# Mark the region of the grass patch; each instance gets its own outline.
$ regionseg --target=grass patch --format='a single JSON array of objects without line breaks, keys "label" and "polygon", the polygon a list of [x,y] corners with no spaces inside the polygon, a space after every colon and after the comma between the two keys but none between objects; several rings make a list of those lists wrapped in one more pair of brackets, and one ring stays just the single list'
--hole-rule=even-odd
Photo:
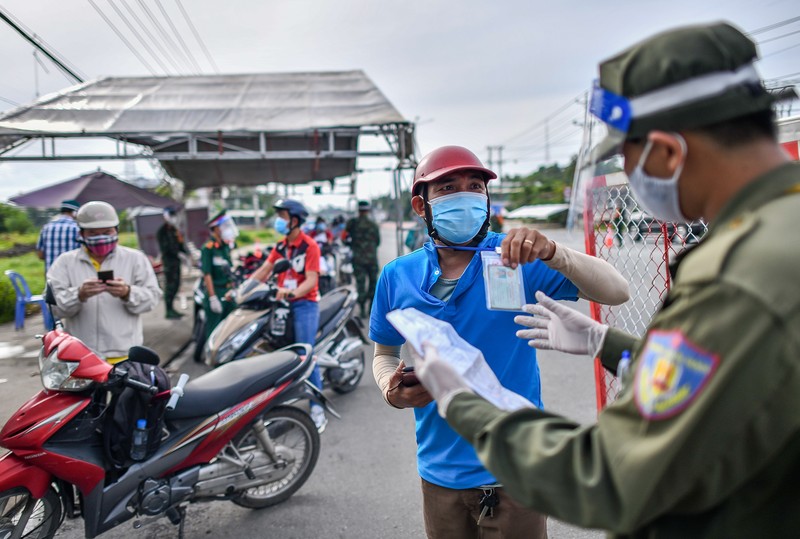
[{"label": "grass patch", "polygon": [[274,244],[281,240],[284,237],[271,228],[265,228],[267,229],[249,230],[240,230],[240,233],[236,240],[237,246],[240,247],[245,247],[256,243],[256,239],[260,243],[264,245]]},{"label": "grass patch", "polygon": [[39,233],[36,232],[22,234],[18,233],[6,233],[0,234],[0,250],[6,250],[12,248],[16,245],[28,245],[35,246],[37,242]]},{"label": "grass patch", "polygon": [[3,275],[3,279],[10,283],[4,273],[7,269],[15,271],[23,276],[28,284],[32,294],[38,294],[43,291],[45,282],[44,261],[40,260],[35,253],[29,253],[21,256],[5,258],[0,258],[0,271]]}]

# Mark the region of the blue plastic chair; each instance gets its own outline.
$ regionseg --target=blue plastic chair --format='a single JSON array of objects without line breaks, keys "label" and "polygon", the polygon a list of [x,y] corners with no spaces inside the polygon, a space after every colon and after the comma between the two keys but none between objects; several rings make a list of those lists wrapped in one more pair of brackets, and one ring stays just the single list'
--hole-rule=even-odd
[{"label": "blue plastic chair", "polygon": [[25,313],[26,305],[30,303],[39,303],[44,319],[44,325],[46,330],[51,330],[54,326],[52,316],[44,299],[43,295],[32,295],[27,283],[22,275],[12,270],[6,270],[5,274],[11,281],[16,293],[15,316],[15,330],[20,330],[24,328]]}]

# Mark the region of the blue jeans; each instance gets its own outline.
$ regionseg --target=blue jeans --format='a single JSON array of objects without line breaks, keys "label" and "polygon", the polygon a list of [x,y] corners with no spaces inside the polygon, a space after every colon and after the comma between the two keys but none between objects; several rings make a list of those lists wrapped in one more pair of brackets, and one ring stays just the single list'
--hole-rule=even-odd
[{"label": "blue jeans", "polygon": [[[319,306],[318,302],[303,299],[292,302],[291,306],[294,322],[294,327],[295,341],[298,343],[305,343],[314,346],[319,323]],[[311,382],[320,389],[322,389],[322,380],[319,367],[315,366],[314,370],[310,378]]]}]

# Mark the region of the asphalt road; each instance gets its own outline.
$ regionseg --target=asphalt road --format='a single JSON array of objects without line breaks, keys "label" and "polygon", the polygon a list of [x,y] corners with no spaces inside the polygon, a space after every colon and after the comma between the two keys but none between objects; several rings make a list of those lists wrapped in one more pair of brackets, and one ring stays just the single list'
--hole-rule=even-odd
[{"label": "asphalt road", "polygon": [[[214,502],[189,506],[185,537],[222,537],[287,539],[320,537],[350,539],[397,538],[423,538],[421,503],[415,455],[414,419],[411,410],[395,410],[384,403],[368,369],[359,387],[351,394],[342,396],[325,391],[343,419],[331,418],[327,429],[322,436],[322,448],[316,468],[307,483],[286,503],[264,510],[248,510],[226,502]],[[592,364],[588,359],[551,352],[540,352],[539,357],[543,380],[544,401],[548,408],[582,422],[592,422],[596,415]],[[156,538],[177,537],[177,530],[164,518],[137,531],[128,522],[101,536],[111,538]],[[549,536],[556,539],[594,539],[604,536],[599,532],[578,529],[549,519]],[[203,373],[205,368],[191,361],[190,348],[170,365],[171,370],[186,372],[195,377]],[[393,258],[396,252],[394,229],[384,225],[381,256],[384,261]],[[66,521],[55,537],[74,539],[83,537],[82,521]],[[582,250],[582,237],[571,237],[563,229],[545,232],[558,241]],[[581,301],[575,306],[588,314],[588,303]],[[373,355],[370,344],[366,350],[368,359]]]}]

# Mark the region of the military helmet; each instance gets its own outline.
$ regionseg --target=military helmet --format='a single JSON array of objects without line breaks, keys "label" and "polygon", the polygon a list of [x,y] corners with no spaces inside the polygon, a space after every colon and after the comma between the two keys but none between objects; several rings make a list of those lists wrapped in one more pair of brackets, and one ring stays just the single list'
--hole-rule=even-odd
[{"label": "military helmet", "polygon": [[106,202],[102,201],[91,201],[86,203],[79,208],[75,218],[78,225],[81,229],[97,229],[115,227],[119,226],[119,218],[113,206]]},{"label": "military helmet", "polygon": [[371,209],[371,205],[370,201],[366,200],[362,200],[358,201],[358,211],[367,211]]},{"label": "military helmet", "polygon": [[416,168],[412,188],[412,195],[419,195],[423,185],[447,175],[458,171],[473,170],[481,173],[487,181],[498,177],[494,172],[484,167],[479,158],[468,149],[458,146],[444,146],[432,151],[422,158]]},{"label": "military helmet", "polygon": [[289,199],[280,199],[273,204],[274,210],[285,210],[289,213],[290,217],[294,217],[298,219],[298,224],[304,223],[309,215],[303,204],[295,200]]}]

